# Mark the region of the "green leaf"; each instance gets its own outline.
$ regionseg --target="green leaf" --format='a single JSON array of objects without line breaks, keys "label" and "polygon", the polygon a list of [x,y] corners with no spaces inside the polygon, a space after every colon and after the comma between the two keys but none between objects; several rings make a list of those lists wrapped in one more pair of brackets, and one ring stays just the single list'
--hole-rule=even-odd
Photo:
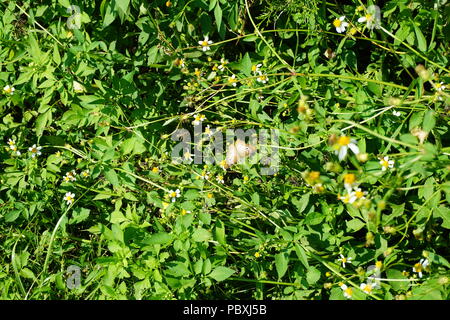
[{"label": "green leaf", "polygon": [[220,29],[222,21],[222,9],[221,9],[218,1],[217,3],[214,10],[214,14],[217,28],[218,32],[220,32]]},{"label": "green leaf", "polygon": [[442,206],[435,208],[433,208],[433,218],[441,218],[443,221],[441,225],[443,228],[450,229],[450,209],[446,207]]},{"label": "green leaf", "polygon": [[318,269],[314,267],[311,267],[307,269],[306,279],[308,283],[308,284],[313,285],[320,279],[321,274],[319,270]]},{"label": "green leaf", "polygon": [[118,187],[119,185],[119,181],[118,176],[114,170],[115,169],[110,168],[105,171],[105,176],[108,181],[115,187]]},{"label": "green leaf", "polygon": [[226,245],[226,238],[225,227],[224,223],[220,220],[217,220],[215,226],[214,232],[215,238],[216,241],[223,245]]},{"label": "green leaf", "polygon": [[201,242],[208,241],[210,238],[211,240],[211,234],[208,230],[201,228],[197,228],[192,235],[192,239],[197,242]]},{"label": "green leaf", "polygon": [[309,265],[306,253],[305,251],[300,245],[296,244],[295,243],[294,248],[295,250],[298,258],[300,261],[305,267],[305,268],[309,268]]},{"label": "green leaf", "polygon": [[306,225],[317,225],[321,223],[325,217],[322,213],[315,212],[311,212],[307,214],[304,221]]},{"label": "green leaf", "polygon": [[418,45],[419,46],[417,46],[419,50],[424,52],[427,50],[427,46],[426,39],[422,32],[418,26],[414,24],[414,28]]},{"label": "green leaf", "polygon": [[423,122],[423,130],[427,132],[429,132],[434,128],[436,121],[435,116],[435,112],[431,110],[429,110],[425,115]]},{"label": "green leaf", "polygon": [[355,218],[351,220],[346,222],[347,227],[350,231],[351,232],[355,232],[361,229],[366,225],[365,222],[364,222],[357,218]]},{"label": "green leaf", "polygon": [[219,266],[215,268],[214,269],[209,275],[209,277],[219,282],[225,280],[235,273],[235,270],[226,267],[220,266]]},{"label": "green leaf", "polygon": [[275,264],[278,275],[278,278],[282,278],[286,272],[288,268],[289,256],[285,253],[282,252],[275,255]]},{"label": "green leaf", "polygon": [[19,216],[20,214],[20,210],[15,210],[11,211],[10,210],[7,214],[6,212],[5,218],[4,216],[6,222],[12,222],[16,220]]},{"label": "green leaf", "polygon": [[128,9],[130,2],[130,0],[115,0],[116,2],[116,7],[121,8],[119,9],[123,11],[122,12],[126,13]]},{"label": "green leaf", "polygon": [[153,245],[160,244],[160,245],[169,243],[173,240],[173,236],[172,235],[165,232],[160,232],[151,235],[144,240],[143,241],[144,244]]},{"label": "green leaf", "polygon": [[402,271],[395,269],[390,269],[386,271],[387,278],[390,279],[397,280],[401,280],[399,281],[390,281],[388,282],[394,290],[398,291],[399,290],[406,290],[409,288],[410,284],[407,277],[403,275]]},{"label": "green leaf", "polygon": [[249,77],[253,74],[251,74],[252,68],[252,63],[249,55],[248,52],[247,52],[241,60],[240,63],[240,71],[244,73],[247,77]]},{"label": "green leaf", "polygon": [[90,212],[90,209],[83,208],[79,207],[77,207],[73,209],[72,213],[72,217],[69,221],[68,223],[70,224],[74,224],[79,223],[86,220],[89,216]]}]

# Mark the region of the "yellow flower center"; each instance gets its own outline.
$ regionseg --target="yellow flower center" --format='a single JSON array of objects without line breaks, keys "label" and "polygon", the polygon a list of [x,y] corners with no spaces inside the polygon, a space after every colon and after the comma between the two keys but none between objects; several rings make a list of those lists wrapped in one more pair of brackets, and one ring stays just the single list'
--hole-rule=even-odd
[{"label": "yellow flower center", "polygon": [[13,140],[9,140],[11,141],[8,141],[8,144],[12,146],[16,144],[15,143]]},{"label": "yellow flower center", "polygon": [[357,198],[362,198],[364,195],[365,194],[361,191],[357,191],[356,190],[355,195]]},{"label": "yellow flower center", "polygon": [[194,72],[194,73],[198,78],[201,74],[201,71],[196,68]]},{"label": "yellow flower center", "polygon": [[342,258],[342,263],[346,263],[347,262],[347,258],[343,257],[345,258]]},{"label": "yellow flower center", "polygon": [[201,45],[204,46],[208,46],[208,41],[204,40],[204,42],[203,40]]},{"label": "yellow flower center", "polygon": [[352,296],[352,288],[348,288],[343,291],[347,294],[347,295]]},{"label": "yellow flower center", "polygon": [[443,86],[442,85],[441,83],[436,83],[436,88],[439,89]]},{"label": "yellow flower center", "polygon": [[373,18],[371,14],[366,14],[365,17],[367,21],[371,21]]},{"label": "yellow flower center", "polygon": [[257,68],[257,65],[252,65],[251,70],[253,71],[251,72],[256,72]]},{"label": "yellow flower center", "polygon": [[314,181],[318,179],[320,176],[320,172],[315,171],[311,171],[313,172],[310,172],[308,176],[310,180]]},{"label": "yellow flower center", "polygon": [[228,77],[228,82],[231,83],[237,82],[238,81],[234,78],[230,77],[229,79]]},{"label": "yellow flower center", "polygon": [[36,153],[38,152],[37,148],[32,148],[31,152]]},{"label": "yellow flower center", "polygon": [[420,263],[416,263],[414,266],[414,268],[415,272],[420,273],[418,272],[422,272],[423,268],[422,264]]},{"label": "yellow flower center", "polygon": [[381,269],[382,265],[382,262],[381,261],[377,261],[375,264],[375,265],[377,269]]},{"label": "yellow flower center", "polygon": [[333,25],[337,28],[341,26],[342,21],[338,19],[336,19],[333,21]]},{"label": "yellow flower center", "polygon": [[338,138],[338,143],[341,147],[343,146],[347,146],[350,142],[350,137],[348,136],[342,136]]},{"label": "yellow flower center", "polygon": [[171,192],[170,195],[170,197],[176,197],[177,193],[175,192]]},{"label": "yellow flower center", "polygon": [[67,201],[71,201],[73,198],[71,196],[67,196],[66,199]]},{"label": "yellow flower center", "polygon": [[159,171],[160,170],[156,167],[153,167],[152,170],[153,173],[158,173]]},{"label": "yellow flower center", "polygon": [[207,196],[209,199],[213,198],[213,194],[212,193],[208,193]]},{"label": "yellow flower center", "polygon": [[372,291],[372,286],[368,284],[364,287],[363,291],[366,293],[370,294]]},{"label": "yellow flower center", "polygon": [[225,167],[226,165],[226,160],[222,160],[221,162],[220,160],[220,165],[221,167]]},{"label": "yellow flower center", "polygon": [[344,177],[344,183],[347,184],[353,184],[355,182],[356,178],[354,174],[350,173],[349,174],[345,174]]},{"label": "yellow flower center", "polygon": [[384,160],[380,160],[382,161],[380,162],[382,166],[387,168],[389,166],[388,161],[387,161],[383,159]]},{"label": "yellow flower center", "polygon": [[258,77],[260,81],[264,81],[268,78],[264,75],[262,75]]}]

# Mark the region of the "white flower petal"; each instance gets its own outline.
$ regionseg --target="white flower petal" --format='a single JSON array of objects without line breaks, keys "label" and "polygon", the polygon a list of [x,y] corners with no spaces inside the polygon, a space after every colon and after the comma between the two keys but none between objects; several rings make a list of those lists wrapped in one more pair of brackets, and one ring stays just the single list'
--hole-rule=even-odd
[{"label": "white flower petal", "polygon": [[356,156],[360,152],[358,146],[354,143],[351,142],[351,144],[350,142],[348,146]]},{"label": "white flower petal", "polygon": [[344,158],[345,158],[347,154],[347,149],[349,149],[345,146],[344,146],[339,149],[339,153],[338,157],[341,162]]}]

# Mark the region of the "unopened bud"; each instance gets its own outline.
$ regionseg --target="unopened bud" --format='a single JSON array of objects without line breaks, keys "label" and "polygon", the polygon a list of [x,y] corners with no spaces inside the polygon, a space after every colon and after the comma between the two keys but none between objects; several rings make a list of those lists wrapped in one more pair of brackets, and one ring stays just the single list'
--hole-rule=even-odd
[{"label": "unopened bud", "polygon": [[422,65],[420,64],[416,66],[415,70],[419,76],[421,78],[425,81],[431,80],[430,79],[431,77],[430,72]]}]

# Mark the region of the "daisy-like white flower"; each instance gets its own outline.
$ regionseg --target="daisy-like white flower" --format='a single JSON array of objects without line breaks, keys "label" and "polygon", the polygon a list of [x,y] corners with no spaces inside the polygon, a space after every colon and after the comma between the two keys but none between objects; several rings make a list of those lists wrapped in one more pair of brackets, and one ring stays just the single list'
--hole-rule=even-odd
[{"label": "daisy-like white flower", "polygon": [[210,175],[210,173],[205,170],[203,170],[200,175],[200,177],[201,179],[208,180]]},{"label": "daisy-like white flower", "polygon": [[338,155],[339,160],[342,161],[346,156],[349,148],[355,155],[359,154],[359,148],[358,148],[356,140],[352,139],[348,136],[343,135],[338,138],[337,142],[334,147],[335,149],[335,154]]},{"label": "daisy-like white flower", "polygon": [[232,76],[228,78],[228,84],[230,84],[235,87],[237,86],[237,80],[235,75],[233,74]]},{"label": "daisy-like white flower", "polygon": [[393,115],[397,117],[401,116],[401,112],[399,111],[394,110],[393,113]]},{"label": "daisy-like white flower", "polygon": [[353,194],[356,198],[356,200],[361,200],[366,199],[367,191],[362,191],[361,188],[355,188]]},{"label": "daisy-like white flower", "polygon": [[64,201],[66,201],[68,205],[72,204],[74,200],[75,194],[70,192],[67,192],[64,197]]},{"label": "daisy-like white flower", "polygon": [[3,92],[6,94],[8,94],[13,95],[15,90],[15,88],[11,86],[7,85],[3,88]]},{"label": "daisy-like white flower", "polygon": [[228,60],[226,60],[223,58],[221,58],[220,62],[222,63],[216,68],[220,71],[223,71],[225,69],[225,65],[228,64]]},{"label": "daisy-like white flower", "polygon": [[343,179],[344,183],[344,187],[346,188],[348,193],[350,193],[354,186],[356,186],[356,178],[355,174],[351,173],[346,173],[348,174],[344,174]]},{"label": "daisy-like white flower", "polygon": [[375,283],[361,283],[360,285],[360,289],[365,293],[367,294],[371,294],[373,290],[378,288],[378,285]]},{"label": "daisy-like white flower", "polygon": [[81,176],[85,178],[89,176],[89,170],[84,170],[81,174]]},{"label": "daisy-like white flower", "polygon": [[213,43],[209,38],[208,36],[205,36],[203,41],[199,41],[198,44],[202,46],[202,49],[205,53],[205,51],[210,50],[209,44],[210,46]]},{"label": "daisy-like white flower", "polygon": [[343,290],[344,297],[349,298],[347,299],[351,299],[353,294],[353,292],[352,288],[348,287],[346,286],[348,285],[343,284],[339,287]]},{"label": "daisy-like white flower", "polygon": [[14,146],[15,146],[15,141],[11,139],[10,140],[9,138],[7,143],[10,147],[12,149],[11,147]]},{"label": "daisy-like white flower", "polygon": [[368,13],[358,19],[359,24],[360,23],[362,23],[366,22],[366,26],[371,29],[373,28],[374,24],[374,16],[372,14]]},{"label": "daisy-like white flower", "polygon": [[216,181],[219,183],[223,184],[224,182],[224,177],[222,175],[218,175],[216,178]]},{"label": "daisy-like white flower", "polygon": [[395,161],[393,160],[389,160],[389,157],[387,156],[383,157],[385,158],[380,158],[380,162],[379,162],[381,166],[382,171],[386,171],[389,168],[393,168],[394,166]]},{"label": "daisy-like white flower", "polygon": [[67,172],[63,179],[66,182],[73,181],[71,182],[76,181],[76,174],[75,170],[74,170]]},{"label": "daisy-like white flower", "polygon": [[205,129],[205,133],[208,137],[209,136],[213,135],[213,131],[208,124]]},{"label": "daisy-like white flower", "polygon": [[429,266],[429,262],[428,259],[422,259],[412,267],[413,271],[413,272],[418,273],[419,278],[422,278],[422,272]]},{"label": "daisy-like white flower", "polygon": [[7,144],[8,142],[9,147],[13,152],[14,153],[19,156],[21,155],[21,153],[18,149],[16,145],[14,140],[10,139],[9,138]]},{"label": "daisy-like white flower", "polygon": [[190,163],[192,163],[193,160],[192,155],[189,151],[186,151],[183,156],[185,162]]},{"label": "daisy-like white flower", "polygon": [[174,202],[176,201],[176,198],[180,197],[180,190],[178,189],[174,190],[176,191],[170,190],[169,189],[168,197],[171,198],[171,201]]},{"label": "daisy-like white flower", "polygon": [[21,154],[20,150],[19,152],[16,145],[12,145],[14,146],[10,146],[10,148],[13,152],[14,153],[18,156],[22,155]]},{"label": "daisy-like white flower", "polygon": [[258,72],[258,76],[256,80],[258,81],[256,82],[259,82],[263,84],[267,83],[268,79],[267,75],[261,73],[263,72],[259,71]]},{"label": "daisy-like white flower", "polygon": [[205,115],[199,114],[198,113],[195,117],[193,122],[191,123],[196,126],[198,125],[206,119]]},{"label": "daisy-like white flower", "polygon": [[252,72],[256,74],[259,73],[260,73],[260,67],[262,67],[262,64],[255,64],[257,65],[252,65],[251,70]]},{"label": "daisy-like white flower", "polygon": [[341,262],[343,267],[345,268],[345,264],[348,263],[353,263],[351,262],[352,258],[350,257],[346,257],[342,254],[340,254],[340,258],[337,260]]},{"label": "daisy-like white flower", "polygon": [[346,204],[351,204],[355,202],[357,199],[354,192],[348,192],[348,193],[342,196],[339,194],[338,196],[338,200],[344,201],[342,202]]},{"label": "daisy-like white flower", "polygon": [[339,19],[335,19],[333,22],[333,26],[336,28],[336,32],[340,33],[345,32],[345,30],[348,25],[348,23],[343,20],[345,20],[345,16],[341,16]]},{"label": "daisy-like white flower", "polygon": [[32,154],[31,153],[32,158],[33,158],[37,156],[41,155],[40,149],[41,151],[42,147],[38,146],[37,147],[35,143],[32,147],[29,147],[28,152],[29,150]]},{"label": "daisy-like white flower", "polygon": [[436,83],[435,86],[436,90],[440,92],[441,91],[445,90],[446,86],[445,88],[444,82],[439,82],[441,83]]},{"label": "daisy-like white flower", "polygon": [[226,170],[228,166],[227,162],[224,158],[224,160],[222,160],[219,162],[219,166],[224,170]]}]

